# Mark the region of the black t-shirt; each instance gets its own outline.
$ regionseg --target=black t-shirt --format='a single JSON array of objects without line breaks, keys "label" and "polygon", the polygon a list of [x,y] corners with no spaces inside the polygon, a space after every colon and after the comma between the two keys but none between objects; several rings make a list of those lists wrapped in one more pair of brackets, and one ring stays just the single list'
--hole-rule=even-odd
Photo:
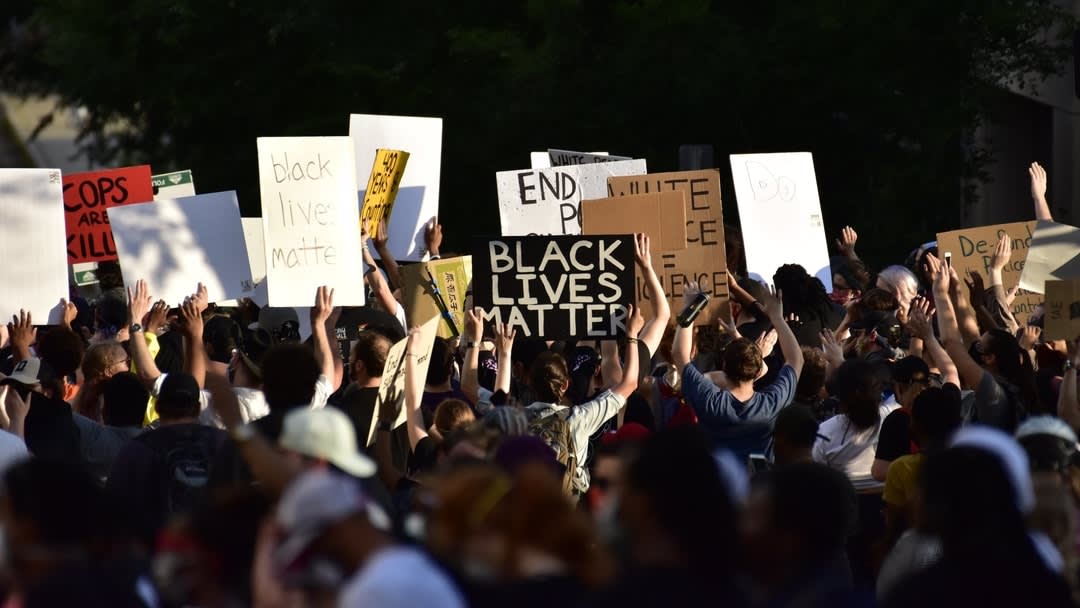
[{"label": "black t-shirt", "polygon": [[419,441],[414,449],[410,454],[408,460],[408,470],[410,475],[425,472],[429,472],[433,470],[437,463],[438,443],[428,435]]},{"label": "black t-shirt", "polygon": [[910,423],[911,417],[909,411],[905,408],[900,408],[888,414],[882,423],[875,458],[891,462],[902,456],[911,454],[911,440]]},{"label": "black t-shirt", "polygon": [[367,439],[371,428],[372,418],[377,415],[376,406],[379,391],[378,387],[367,387],[347,390],[338,401],[330,405],[339,409],[345,413],[353,424],[357,440],[357,445],[362,447],[367,445]]}]

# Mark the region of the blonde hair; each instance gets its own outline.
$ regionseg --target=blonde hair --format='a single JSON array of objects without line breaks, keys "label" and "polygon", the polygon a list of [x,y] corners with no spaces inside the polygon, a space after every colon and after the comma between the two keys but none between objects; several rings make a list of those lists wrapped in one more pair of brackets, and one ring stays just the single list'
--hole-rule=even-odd
[{"label": "blonde hair", "polygon": [[878,279],[888,285],[888,290],[896,296],[899,302],[901,310],[906,313],[912,301],[918,294],[919,283],[916,276],[908,268],[898,265],[892,265],[881,270],[878,274]]},{"label": "blonde hair", "polygon": [[113,366],[128,360],[128,356],[122,345],[116,342],[105,342],[92,345],[88,348],[82,361],[81,368],[84,378],[88,381],[93,381],[103,379],[107,371]]}]

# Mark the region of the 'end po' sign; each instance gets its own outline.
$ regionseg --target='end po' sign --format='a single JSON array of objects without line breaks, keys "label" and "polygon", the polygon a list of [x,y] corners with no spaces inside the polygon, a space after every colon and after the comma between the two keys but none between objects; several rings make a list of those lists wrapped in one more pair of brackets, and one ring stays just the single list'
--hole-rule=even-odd
[{"label": "'end po' sign", "polygon": [[153,190],[150,165],[142,165],[125,168],[63,175],[63,193],[66,223],[68,264],[117,260],[117,255],[106,208],[129,204],[153,201]]}]

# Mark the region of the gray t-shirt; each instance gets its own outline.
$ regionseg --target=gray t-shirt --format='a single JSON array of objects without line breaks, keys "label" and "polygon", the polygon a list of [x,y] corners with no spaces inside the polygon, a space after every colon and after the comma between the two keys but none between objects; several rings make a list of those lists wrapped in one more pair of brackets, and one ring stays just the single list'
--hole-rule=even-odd
[{"label": "gray t-shirt", "polygon": [[1011,434],[1015,429],[1020,417],[1020,412],[1015,410],[1020,407],[1020,398],[1016,388],[998,381],[991,373],[984,371],[983,375],[976,387],[974,400],[971,406],[964,409],[964,423],[977,423],[998,428]]}]

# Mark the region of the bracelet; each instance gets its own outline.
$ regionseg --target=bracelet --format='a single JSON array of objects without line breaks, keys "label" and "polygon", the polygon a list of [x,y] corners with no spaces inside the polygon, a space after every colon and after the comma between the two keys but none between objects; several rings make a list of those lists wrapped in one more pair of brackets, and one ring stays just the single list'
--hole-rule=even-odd
[{"label": "bracelet", "polygon": [[369,265],[367,269],[363,272],[365,277],[371,274],[372,273],[377,271],[377,267],[373,265]]},{"label": "bracelet", "polygon": [[638,338],[629,337],[626,339],[628,344],[635,344],[640,343],[640,339]]},{"label": "bracelet", "polygon": [[467,350],[472,349],[477,347],[477,342],[471,340],[465,343],[465,350]]}]

